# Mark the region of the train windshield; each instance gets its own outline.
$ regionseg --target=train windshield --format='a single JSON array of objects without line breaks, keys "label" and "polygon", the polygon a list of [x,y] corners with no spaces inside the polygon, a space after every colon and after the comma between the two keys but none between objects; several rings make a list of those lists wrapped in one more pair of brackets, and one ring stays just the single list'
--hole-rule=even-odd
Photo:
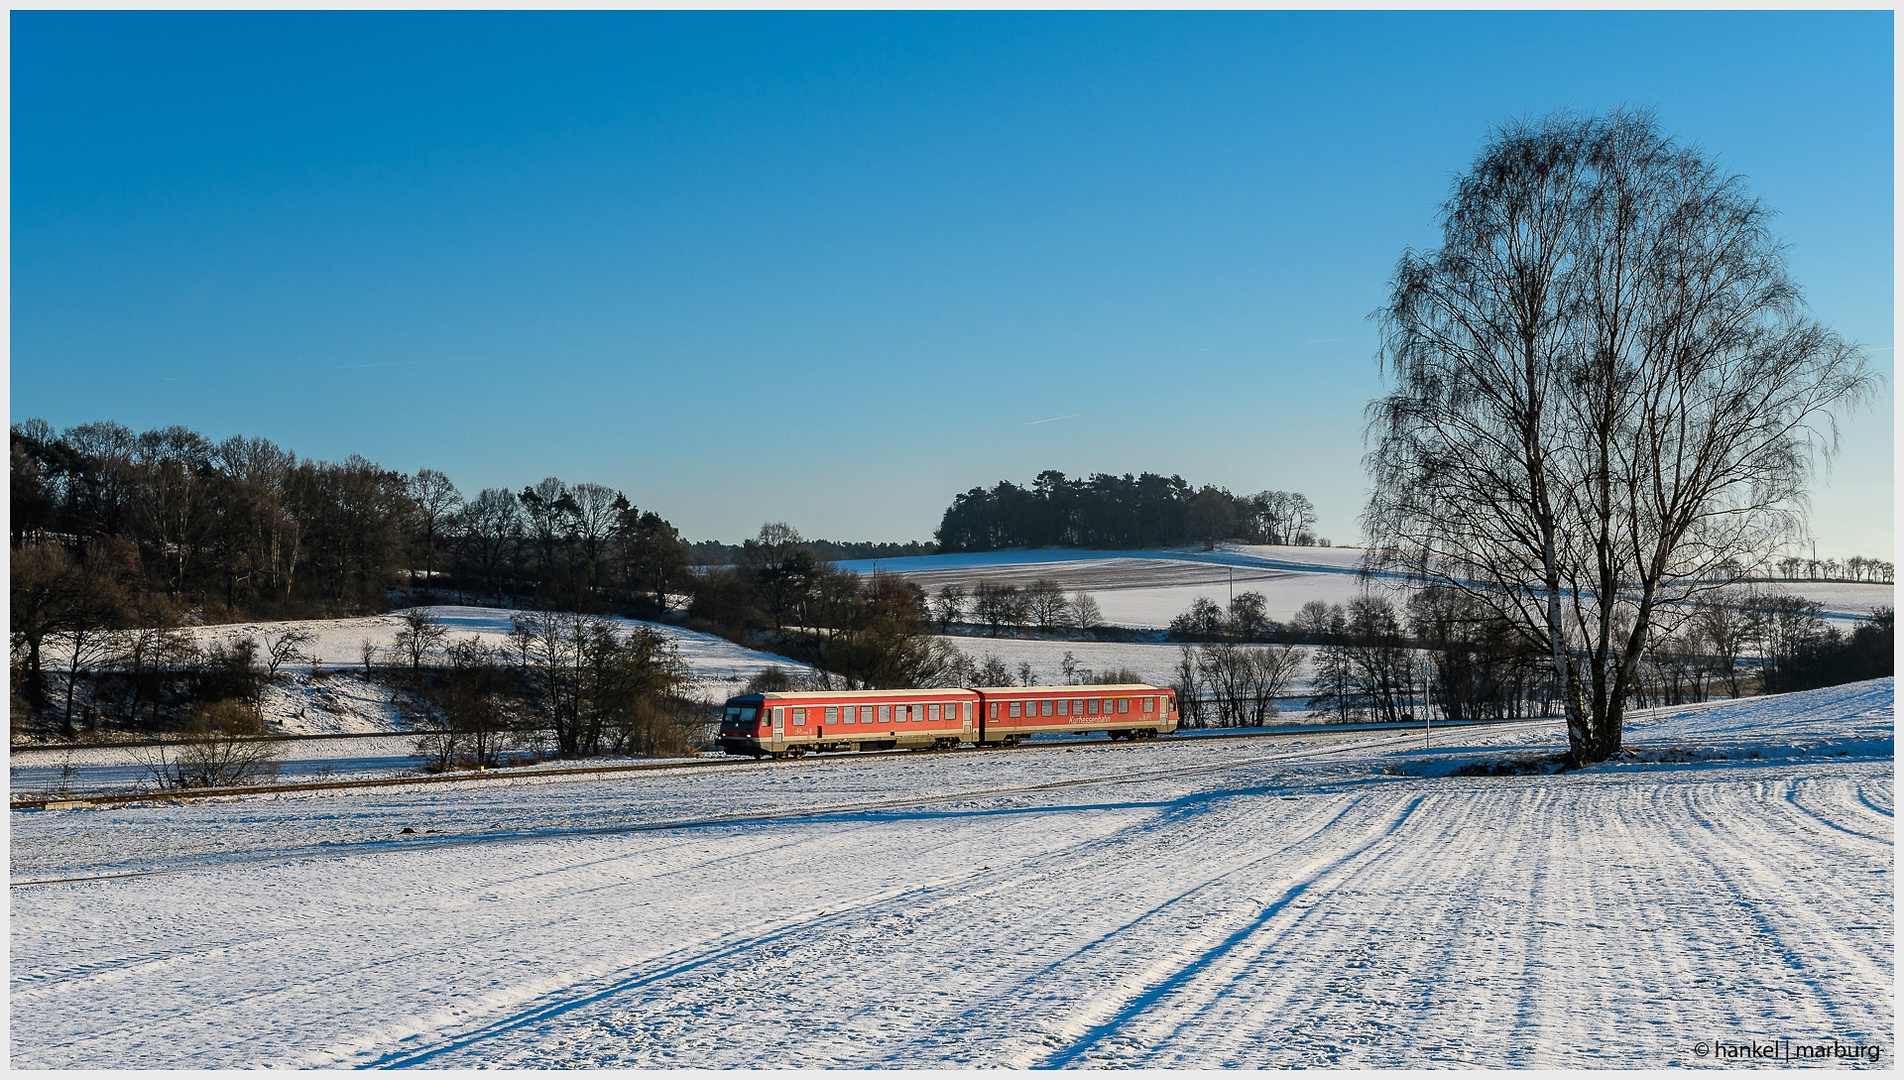
[{"label": "train windshield", "polygon": [[728,706],[725,710],[723,725],[730,728],[747,726],[752,724],[757,714],[756,708],[750,707]]}]

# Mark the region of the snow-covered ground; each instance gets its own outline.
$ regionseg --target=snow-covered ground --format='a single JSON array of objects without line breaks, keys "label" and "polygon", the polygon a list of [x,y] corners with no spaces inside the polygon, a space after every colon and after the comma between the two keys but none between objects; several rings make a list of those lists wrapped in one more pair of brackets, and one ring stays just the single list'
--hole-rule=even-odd
[{"label": "snow-covered ground", "polygon": [[1558,749],[1552,722],[1407,737],[1386,733],[815,760],[605,778],[525,780],[12,815],[9,1064],[22,1068],[415,1065],[615,1066],[1654,1066],[1700,1064],[1712,1040],[1880,1045],[1888,1062],[1894,1021],[1893,690],[1889,679],[1785,697],[1668,711],[1632,723],[1635,760],[1559,775],[1453,777],[1454,765]]},{"label": "snow-covered ground", "polygon": [[[1022,586],[1040,577],[1052,578],[1068,590],[1091,593],[1109,624],[1140,628],[1164,628],[1199,596],[1225,605],[1233,595],[1253,590],[1265,595],[1268,618],[1287,622],[1306,602],[1346,603],[1367,588],[1401,602],[1406,593],[1386,579],[1365,582],[1358,577],[1363,549],[1226,544],[1213,551],[1174,549],[1116,552],[1054,548],[841,562],[840,567],[866,573],[876,570],[898,574],[933,592],[946,583],[970,588],[981,581]],[[1895,589],[1890,585],[1793,581],[1763,585],[1821,601],[1827,617],[1842,620],[1862,618],[1877,606],[1894,605]]]},{"label": "snow-covered ground", "polygon": [[[1139,628],[1163,628],[1201,596],[1225,605],[1231,596],[1254,590],[1266,596],[1268,618],[1286,622],[1311,599],[1340,604],[1359,594],[1364,586],[1358,577],[1361,549],[1276,547],[1231,545],[1212,551],[1169,549],[1110,553],[1075,549],[1038,549],[877,560],[877,570],[901,575],[933,593],[944,584],[957,584],[969,589],[982,581],[1023,586],[1039,578],[1051,578],[1070,592],[1086,591],[1095,598],[1107,624]],[[840,563],[841,567],[867,573],[876,568],[874,559]],[[1371,587],[1398,600],[1403,593],[1379,580]]]}]

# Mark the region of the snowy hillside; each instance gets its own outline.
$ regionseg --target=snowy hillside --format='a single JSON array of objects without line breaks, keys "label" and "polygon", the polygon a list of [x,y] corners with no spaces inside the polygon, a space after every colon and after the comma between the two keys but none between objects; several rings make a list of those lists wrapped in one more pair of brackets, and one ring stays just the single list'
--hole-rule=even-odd
[{"label": "snowy hillside", "polygon": [[[397,728],[388,690],[361,678],[365,645],[388,652],[402,624],[400,613],[360,618],[213,625],[189,628],[187,632],[200,647],[247,637],[262,642],[292,629],[313,635],[311,642],[301,648],[308,658],[284,669],[288,677],[267,689],[263,712],[272,730],[287,734],[373,733]],[[805,665],[785,657],[746,648],[722,638],[669,625],[616,618],[617,624],[650,626],[672,642],[696,675],[698,695],[712,701],[725,700],[766,667],[776,666],[795,673],[806,670]],[[474,636],[494,646],[504,642],[517,612],[506,608],[438,606],[425,608],[448,628],[451,641]],[[60,658],[57,648],[49,648],[49,664],[56,666]]]},{"label": "snowy hillside", "polygon": [[[1359,573],[1363,551],[1358,548],[1281,547],[1227,544],[1212,552],[1184,548],[1118,552],[1052,548],[844,562],[838,565],[864,573],[878,571],[898,574],[933,592],[946,583],[970,588],[981,581],[1021,586],[1047,576],[1071,591],[1089,591],[1097,600],[1107,623],[1138,628],[1163,628],[1200,596],[1224,605],[1232,595],[1254,590],[1266,596],[1268,618],[1287,622],[1306,602],[1346,603],[1364,589]],[[1864,617],[1875,607],[1893,604],[1895,592],[1891,585],[1792,581],[1773,586],[1823,603],[1827,617],[1845,620]],[[1394,585],[1378,579],[1367,587],[1399,601],[1403,594]]]},{"label": "snowy hillside", "polygon": [[1791,696],[1661,712],[1635,720],[1632,760],[1555,776],[1424,776],[1561,746],[1553,722],[1399,737],[1389,733],[813,760],[607,779],[533,780],[13,814],[9,1063],[18,1068],[420,1065],[739,1067],[1667,1066],[1700,1064],[1709,1040],[1773,1039],[1894,1047],[1894,685],[1890,679]]}]

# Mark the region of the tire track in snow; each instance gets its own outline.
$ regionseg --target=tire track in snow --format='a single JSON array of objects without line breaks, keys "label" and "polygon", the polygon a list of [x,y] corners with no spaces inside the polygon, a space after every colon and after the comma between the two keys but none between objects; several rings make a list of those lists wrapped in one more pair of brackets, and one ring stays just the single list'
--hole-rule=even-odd
[{"label": "tire track in snow", "polygon": [[1885,789],[1883,793],[1885,804],[1881,805],[1873,801],[1871,797],[1867,792],[1867,784],[1861,781],[1857,786],[1857,797],[1860,802],[1878,815],[1894,821],[1894,786],[1888,777],[1885,782]]},{"label": "tire track in snow", "polygon": [[[965,907],[969,925],[983,926],[996,916],[988,905],[993,898],[1038,895],[1043,882],[1062,877],[1065,891],[1073,895],[1091,894],[1093,881],[1126,879],[1132,870],[1126,863],[1143,858],[1141,854],[1118,856],[1115,849],[1134,840],[1157,839],[1157,821],[1149,817],[1108,835],[1047,852],[1032,865],[1002,876],[994,873],[960,882],[980,886],[941,896],[898,897],[889,897],[846,913],[877,923],[944,926],[948,912]],[[705,973],[704,985],[727,982],[751,989],[770,984],[767,971],[784,966],[795,952],[828,953],[837,947],[827,935],[832,926],[811,925],[797,928],[794,937],[778,937],[757,949],[745,950],[728,957],[740,965]],[[1210,805],[1233,793],[1197,791],[1163,806],[1162,817],[1180,816],[1187,804],[1206,814]],[[910,945],[903,936],[879,935],[873,942],[875,949],[894,950]],[[981,990],[975,995],[983,1001],[1019,1000],[1022,995]],[[1006,975],[981,982],[981,987],[995,987],[1001,978],[1024,986],[1023,976]],[[683,1007],[678,992],[669,1012],[677,1015]],[[769,945],[781,946],[781,951],[757,955]],[[953,1030],[970,1030],[972,1025],[953,1022]],[[1316,825],[1305,835],[1312,836],[1323,830]],[[1054,940],[1049,936],[1035,935],[1040,942]]]},{"label": "tire track in snow", "polygon": [[[441,953],[442,945],[432,942],[419,945],[407,939],[401,948],[392,948],[387,941],[380,941],[371,962],[323,971],[310,966],[276,970],[288,982],[277,986],[251,986],[241,1002],[209,1003],[185,1018],[139,1019],[113,1027],[91,1026],[70,1038],[42,1043],[42,1049],[62,1049],[149,1034],[153,1037],[179,1038],[166,1032],[182,1024],[204,1027],[207,1013],[237,1003],[249,1008],[281,999],[324,995],[323,986],[342,981],[347,987],[334,995],[339,1001],[351,998],[348,987],[363,986],[369,973],[385,968],[410,964]],[[605,886],[582,888],[563,883],[539,896],[518,899],[517,903],[497,912],[504,917],[514,917],[514,924],[530,920],[538,930],[553,934],[567,927],[590,924],[598,912],[584,907],[549,902],[598,891]],[[507,886],[631,858],[653,857],[652,851],[568,864],[553,870],[478,879],[471,889],[478,896],[506,890]],[[831,842],[831,837],[808,836],[792,838],[792,847]],[[789,840],[783,836],[760,845],[788,855]],[[229,943],[221,943],[203,951],[212,954],[230,954]],[[496,933],[520,932],[520,925],[498,927]],[[724,857],[704,861],[701,865],[723,864],[732,860]],[[155,968],[186,967],[190,965],[162,964]],[[671,847],[684,847],[695,841],[686,841]],[[551,918],[550,912],[568,912]],[[275,940],[281,948],[284,944],[281,936]],[[688,873],[692,867],[678,869]]]},{"label": "tire track in snow", "polygon": [[[1876,813],[1862,792],[1862,785],[1841,781],[1830,783],[1815,778],[1805,781],[1795,781],[1786,792],[1786,802],[1813,822],[1885,848],[1893,846],[1891,831],[1894,819],[1887,813]],[[1849,811],[1852,815],[1886,830],[1884,835],[1857,829],[1848,829],[1827,815],[1814,810],[1798,797],[1804,792],[1832,792],[1848,797],[1837,800],[1837,810]]]},{"label": "tire track in snow", "polygon": [[[1864,952],[1844,940],[1840,929],[1824,921],[1804,903],[1773,905],[1766,902],[1767,890],[1748,887],[1747,881],[1779,876],[1764,869],[1768,846],[1781,844],[1785,836],[1777,829],[1766,829],[1748,840],[1732,839],[1738,806],[1713,808],[1711,791],[1693,791],[1686,803],[1687,816],[1703,827],[1696,832],[1682,829],[1680,838],[1686,841],[1686,850],[1704,860],[1713,873],[1737,898],[1736,907],[1766,946],[1793,975],[1783,992],[1809,1004],[1818,1030],[1867,1035],[1841,1023],[1840,1008],[1814,981],[1804,976],[1816,966],[1794,950],[1794,937],[1813,941],[1828,952],[1826,968],[1855,973],[1855,980],[1869,986],[1891,986],[1891,975],[1871,962]],[[1806,925],[1810,934],[1794,934],[1774,916]],[[1757,791],[1746,809],[1763,801],[1763,791]],[[1693,840],[1708,841],[1703,850],[1694,849]],[[1781,860],[1779,865],[1794,865]]]},{"label": "tire track in snow", "polygon": [[909,809],[948,802],[1004,798],[1078,787],[1107,786],[1183,778],[1364,751],[1416,746],[1417,735],[1406,735],[1300,749],[1245,759],[1231,758],[1221,762],[1076,778],[1005,788],[981,788],[923,796],[910,796],[813,807],[787,808],[671,820],[602,825],[497,831],[478,834],[400,841],[381,839],[348,844],[304,845],[256,853],[208,855],[183,864],[132,871],[9,882],[12,888],[40,887],[148,877],[313,858],[341,858],[364,854],[391,854],[484,844],[527,843],[543,840],[702,828],[712,826],[826,818],[885,810]]},{"label": "tire track in snow", "polygon": [[[1437,906],[1430,902],[1452,864],[1470,868],[1453,884],[1472,890],[1485,860],[1463,863],[1461,853],[1479,849],[1486,832],[1465,827],[1476,800],[1429,793],[1393,834],[1375,842],[1381,849],[1346,869],[1316,898],[1295,904],[1292,916],[1272,933],[1259,933],[1132,1020],[1131,1026],[1100,1043],[1104,1064],[1137,1067],[1347,1065],[1405,1020],[1407,1011],[1433,1007],[1422,995],[1458,994],[1462,988],[1444,980],[1422,983],[1408,973],[1448,969],[1447,954],[1460,945],[1473,912],[1461,904]],[[1272,1047],[1296,1043],[1309,1050],[1295,1062],[1233,1055],[1214,1061],[1193,1056],[1217,1038],[1233,1046]],[[1413,900],[1400,910],[1378,907],[1399,892]],[[1346,1025],[1336,1018],[1344,1008],[1356,1009],[1354,1022]]]},{"label": "tire track in snow", "polygon": [[[251,951],[282,947],[280,935],[265,935],[196,948],[149,951],[138,956],[109,958],[52,968],[35,968],[24,978],[16,977],[10,993],[15,1001],[27,1001],[50,994],[71,995],[84,987],[114,983],[135,975],[200,964],[213,957],[233,957]],[[564,862],[526,873],[484,880],[480,888],[491,891],[536,880],[598,868],[635,859],[655,858],[657,851],[643,850],[576,862]],[[762,849],[785,845],[785,839],[777,838],[758,841],[750,848],[677,867],[658,875],[648,875],[646,881],[660,880],[672,875],[692,873],[713,864]],[[687,839],[661,845],[659,855],[698,844],[701,840]],[[587,889],[564,891],[570,897],[616,886],[613,882]],[[92,1031],[87,1038],[97,1037],[101,1032]]]},{"label": "tire track in snow", "polygon": [[1070,1038],[1068,1045],[1035,1050],[1010,1062],[1013,1067],[1062,1067],[1076,1061],[1101,1041],[1113,1035],[1154,1002],[1160,1000],[1227,955],[1281,914],[1290,904],[1352,862],[1370,854],[1383,841],[1394,834],[1423,800],[1419,795],[1381,824],[1361,835],[1348,853],[1315,860],[1302,868],[1282,894],[1265,905],[1261,913],[1230,934],[1187,959],[1175,951],[1130,982],[1135,983],[1087,1004],[1059,1027],[1055,1034]]},{"label": "tire track in snow", "polygon": [[[948,907],[973,903],[991,893],[1010,890],[1013,882],[967,873],[913,888],[890,890],[828,911],[822,918],[802,914],[760,933],[682,958],[645,962],[609,980],[587,979],[542,996],[538,1001],[507,1016],[424,1049],[391,1053],[362,1067],[389,1068],[417,1065],[608,1000],[634,990],[658,984],[735,959],[743,959],[775,945],[805,936],[823,935],[852,921],[893,908],[909,909],[908,917],[926,919],[929,914]],[[985,888],[945,897],[936,895],[946,889],[974,881],[983,883]],[[1113,838],[1099,838],[1092,845],[1108,843]]]}]

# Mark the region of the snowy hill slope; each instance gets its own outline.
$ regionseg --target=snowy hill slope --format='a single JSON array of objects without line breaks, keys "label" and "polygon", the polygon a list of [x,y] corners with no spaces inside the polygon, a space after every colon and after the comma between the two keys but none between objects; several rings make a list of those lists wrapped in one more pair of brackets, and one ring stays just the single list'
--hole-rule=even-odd
[{"label": "snowy hill slope", "polygon": [[[1287,622],[1306,602],[1346,603],[1366,587],[1359,575],[1363,549],[1224,544],[1213,551],[1170,549],[1113,552],[1060,548],[956,554],[843,562],[839,566],[863,573],[878,571],[898,574],[933,592],[946,583],[970,588],[981,581],[1022,586],[1040,577],[1052,578],[1070,591],[1085,590],[1096,598],[1108,624],[1140,628],[1163,628],[1200,596],[1224,605],[1232,595],[1254,590],[1266,596],[1268,617]],[[1843,621],[1864,617],[1875,607],[1895,604],[1893,585],[1793,581],[1767,586],[1820,601],[1827,617]],[[1399,602],[1405,594],[1391,583],[1379,578],[1367,586]]]}]

